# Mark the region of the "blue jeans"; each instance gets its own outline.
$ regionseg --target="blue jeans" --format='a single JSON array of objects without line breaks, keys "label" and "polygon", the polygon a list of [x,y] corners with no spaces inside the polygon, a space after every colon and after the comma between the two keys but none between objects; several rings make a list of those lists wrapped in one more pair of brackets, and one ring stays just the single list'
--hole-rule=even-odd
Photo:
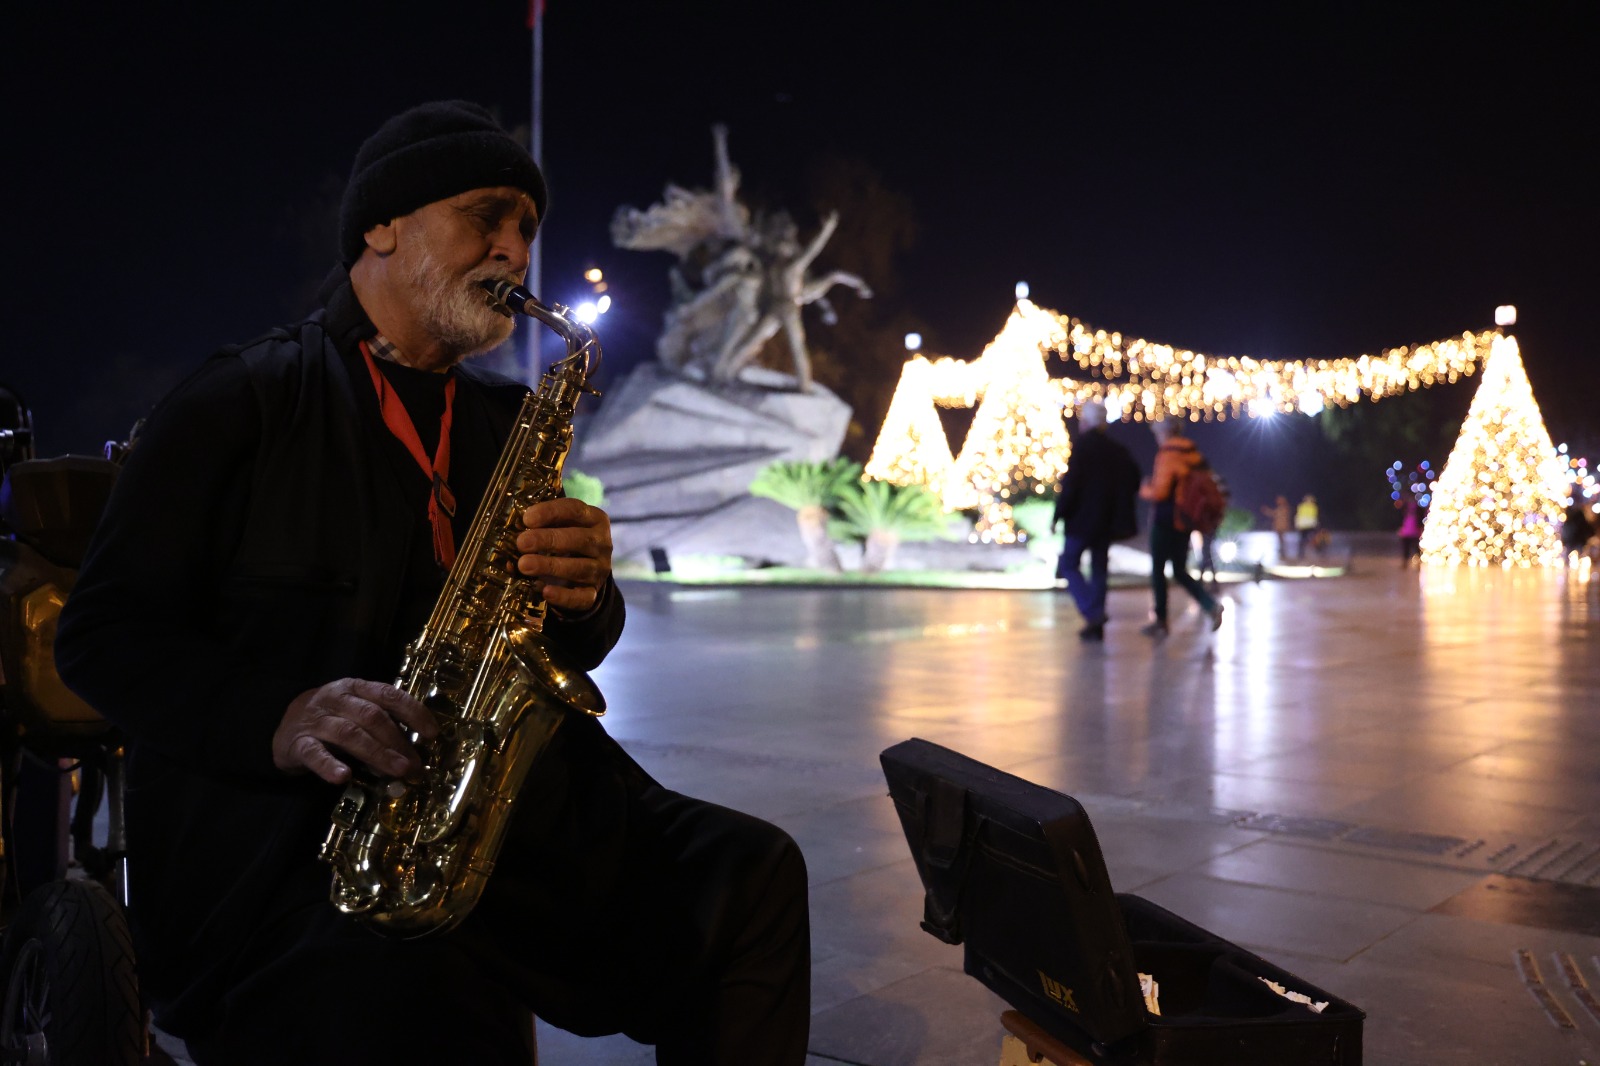
[{"label": "blue jeans", "polygon": [[[1104,623],[1106,619],[1105,607],[1107,592],[1109,543],[1066,534],[1056,576],[1066,579],[1068,590],[1085,622],[1090,626]],[[1081,568],[1082,555],[1087,550],[1090,554],[1090,572],[1086,579]]]},{"label": "blue jeans", "polygon": [[1157,619],[1164,622],[1167,618],[1167,590],[1166,569],[1170,562],[1174,580],[1186,590],[1208,614],[1215,609],[1215,600],[1186,568],[1190,535],[1169,525],[1157,522],[1151,526],[1150,549],[1152,563],[1151,582],[1154,612]]}]

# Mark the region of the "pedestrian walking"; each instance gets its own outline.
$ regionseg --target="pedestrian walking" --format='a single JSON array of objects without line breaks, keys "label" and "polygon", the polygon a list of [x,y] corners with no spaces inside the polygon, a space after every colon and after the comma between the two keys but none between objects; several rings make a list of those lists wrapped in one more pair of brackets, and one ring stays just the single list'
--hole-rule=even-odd
[{"label": "pedestrian walking", "polygon": [[1262,506],[1260,511],[1270,519],[1272,529],[1276,537],[1278,553],[1278,561],[1282,563],[1290,558],[1288,544],[1290,532],[1292,528],[1292,510],[1289,502],[1285,496],[1279,494],[1271,507]]},{"label": "pedestrian walking", "polygon": [[[1085,641],[1103,641],[1107,601],[1109,544],[1132,536],[1137,532],[1136,501],[1140,478],[1139,465],[1126,447],[1109,437],[1105,429],[1106,409],[1101,401],[1088,401],[1078,408],[1079,431],[1067,468],[1061,478],[1051,525],[1052,534],[1062,528],[1065,538],[1057,570],[1085,623],[1078,636]],[[1081,561],[1086,551],[1089,556],[1089,576],[1085,578]]]},{"label": "pedestrian walking", "polygon": [[1419,545],[1422,528],[1420,507],[1416,498],[1408,492],[1403,504],[1404,512],[1401,524],[1397,532],[1400,545],[1401,555],[1400,566],[1407,569],[1414,557],[1420,560]]},{"label": "pedestrian walking", "polygon": [[1141,631],[1152,637],[1164,637],[1168,632],[1166,571],[1169,564],[1177,581],[1209,617],[1212,631],[1220,627],[1224,607],[1186,569],[1190,529],[1180,526],[1176,502],[1183,480],[1203,462],[1203,456],[1192,441],[1182,435],[1176,421],[1164,420],[1151,425],[1159,445],[1151,477],[1140,487],[1139,496],[1153,503],[1150,534],[1151,576],[1154,619]]},{"label": "pedestrian walking", "polygon": [[[1201,581],[1209,584],[1214,591],[1219,588],[1215,558],[1215,543],[1220,523],[1220,515],[1218,524],[1209,524],[1194,531],[1199,537],[1198,567]],[[1209,461],[1202,457],[1200,468],[1210,472],[1221,499],[1222,515],[1226,514],[1231,498],[1231,493],[1224,478],[1210,465]]]},{"label": "pedestrian walking", "polygon": [[1583,494],[1583,484],[1575,483],[1571,491],[1571,501],[1564,514],[1561,535],[1564,554],[1571,559],[1582,556],[1595,532],[1595,526],[1590,516],[1588,505]]}]

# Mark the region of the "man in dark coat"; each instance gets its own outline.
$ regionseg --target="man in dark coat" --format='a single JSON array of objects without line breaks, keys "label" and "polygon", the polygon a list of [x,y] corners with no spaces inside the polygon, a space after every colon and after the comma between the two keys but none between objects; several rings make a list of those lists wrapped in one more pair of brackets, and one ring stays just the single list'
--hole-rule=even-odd
[{"label": "man in dark coat", "polygon": [[[1140,478],[1139,466],[1127,448],[1109,437],[1105,429],[1106,409],[1100,401],[1087,401],[1078,408],[1079,433],[1060,483],[1052,521],[1052,531],[1064,529],[1064,544],[1057,569],[1084,620],[1079,638],[1088,641],[1103,640],[1106,621],[1109,547],[1112,542],[1133,536],[1137,532],[1136,501]],[[1090,554],[1090,573],[1086,579],[1080,564],[1085,550]]]},{"label": "man in dark coat", "polygon": [[[333,908],[319,849],[342,785],[358,770],[385,780],[415,776],[438,727],[432,711],[394,685],[405,644],[422,632],[493,471],[526,388],[461,361],[508,338],[512,322],[485,304],[482,280],[519,281],[546,204],[545,183],[530,155],[481,108],[457,101],[421,105],[386,122],[358,152],[341,211],[341,257],[311,318],[214,356],[158,406],[129,455],[62,620],[55,648],[62,678],[128,735],[132,921],[143,989],[161,1027],[184,1038],[200,1066],[528,1064],[531,1011],[578,1034],[624,1033],[656,1046],[660,1063],[802,1063],[810,1008],[805,865],[792,839],[768,823],[660,788],[589,716],[571,715],[528,777],[482,900],[458,928],[415,941],[384,937]],[[543,595],[548,651],[569,667],[593,669],[617,641],[624,622],[606,513],[570,498],[526,508],[515,542],[515,570]]]}]

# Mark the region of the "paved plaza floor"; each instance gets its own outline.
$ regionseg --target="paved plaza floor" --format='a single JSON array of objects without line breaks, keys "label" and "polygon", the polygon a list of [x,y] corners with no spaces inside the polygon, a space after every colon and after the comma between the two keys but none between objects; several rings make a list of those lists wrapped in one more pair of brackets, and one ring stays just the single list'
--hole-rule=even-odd
[{"label": "paved plaza floor", "polygon": [[[1078,798],[1094,822],[1116,891],[1137,893],[1366,1009],[1365,1061],[1374,1066],[1492,1066],[1600,1063],[1600,1017],[1578,985],[1600,991],[1600,579],[1563,571],[1401,570],[1390,560],[1368,559],[1341,578],[1228,585],[1224,625],[1213,635],[1192,603],[1175,591],[1172,634],[1158,643],[1140,635],[1148,591],[1114,590],[1105,644],[1080,644],[1071,600],[1053,591],[681,587],[628,581],[629,623],[621,644],[595,676],[609,700],[608,728],[663,784],[766,817],[792,832],[809,860],[814,971],[810,1064],[991,1066],[999,1060],[1001,1002],[961,970],[961,952],[920,931],[921,888],[877,763],[881,749],[918,736]],[[540,1025],[541,1062],[556,1066],[652,1062],[651,1051],[620,1037],[586,1041]]]}]

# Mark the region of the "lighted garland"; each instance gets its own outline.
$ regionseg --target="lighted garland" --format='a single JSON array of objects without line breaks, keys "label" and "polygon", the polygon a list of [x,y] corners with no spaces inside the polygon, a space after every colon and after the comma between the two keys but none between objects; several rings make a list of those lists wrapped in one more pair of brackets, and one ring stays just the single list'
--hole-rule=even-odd
[{"label": "lighted garland", "polygon": [[1334,359],[1261,360],[1246,356],[1216,356],[1091,328],[1075,317],[1057,316],[1057,332],[1043,345],[1106,382],[1062,382],[1063,395],[1079,401],[1092,395],[1104,399],[1125,418],[1148,421],[1175,417],[1206,421],[1250,414],[1301,412],[1314,415],[1330,404],[1342,406],[1365,399],[1376,399],[1440,383],[1452,383],[1471,373],[1487,355],[1496,332],[1467,333],[1431,343],[1387,349],[1378,354]]},{"label": "lighted garland", "polygon": [[[1010,522],[1010,503],[1020,495],[1050,491],[1066,466],[1071,446],[1061,417],[1089,399],[1104,400],[1112,417],[1143,421],[1175,417],[1196,421],[1294,411],[1314,414],[1328,404],[1341,405],[1459,379],[1475,370],[1497,335],[1491,331],[1343,359],[1270,361],[1244,357],[1218,357],[1096,329],[1020,298],[1002,330],[976,361],[914,355],[906,364],[864,475],[899,484],[923,484],[939,494],[948,510],[978,509],[974,539],[1004,543],[1019,539]],[[936,407],[978,407],[960,453],[953,455],[937,413]],[[1050,378],[1045,357],[1052,352],[1091,372],[1090,380]]]}]

